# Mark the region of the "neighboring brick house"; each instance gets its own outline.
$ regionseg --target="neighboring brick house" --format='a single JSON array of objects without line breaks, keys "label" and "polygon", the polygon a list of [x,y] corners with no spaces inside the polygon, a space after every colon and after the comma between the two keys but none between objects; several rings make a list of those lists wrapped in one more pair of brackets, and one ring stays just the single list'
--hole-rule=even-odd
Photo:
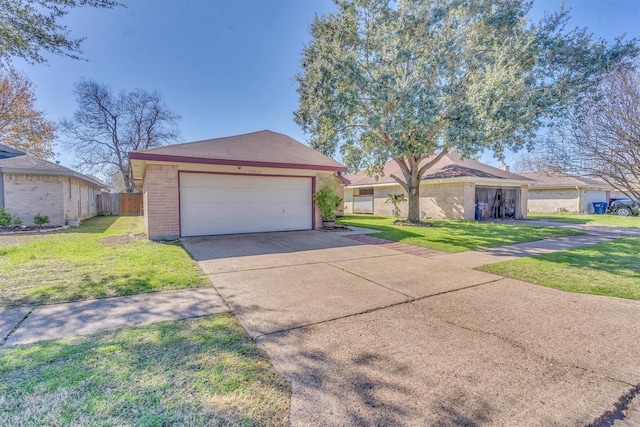
[{"label": "neighboring brick house", "polygon": [[4,208],[13,216],[22,220],[25,225],[32,225],[34,215],[39,214],[48,216],[51,225],[78,225],[80,220],[97,215],[96,197],[104,186],[100,182],[55,163],[38,158],[0,144],[0,208]]},{"label": "neighboring brick house", "polygon": [[[503,169],[493,167],[471,160],[464,160],[449,153],[428,170],[422,178],[420,188],[420,208],[422,217],[463,220],[517,218],[526,218],[527,190],[531,180]],[[392,204],[385,203],[390,194],[407,194],[403,189],[390,175],[402,177],[402,173],[397,163],[393,160],[385,164],[383,175],[376,180],[375,176],[368,176],[364,170],[344,177],[351,183],[345,187],[344,208],[345,213],[366,213],[384,216],[392,216]],[[406,216],[408,209],[408,202],[400,205],[401,215]]]},{"label": "neighboring brick house", "polygon": [[580,213],[594,213],[593,202],[607,202],[615,189],[604,181],[569,175],[551,171],[533,173],[522,173],[521,175],[534,181],[529,188],[528,212],[535,213],[575,212]]},{"label": "neighboring brick house", "polygon": [[320,213],[312,201],[315,188],[321,184],[320,178],[346,171],[346,167],[303,144],[285,135],[266,130],[247,134],[172,145],[128,153],[136,185],[143,190],[145,223],[148,237],[152,239],[174,239],[178,237],[259,232],[314,229],[321,220]]}]

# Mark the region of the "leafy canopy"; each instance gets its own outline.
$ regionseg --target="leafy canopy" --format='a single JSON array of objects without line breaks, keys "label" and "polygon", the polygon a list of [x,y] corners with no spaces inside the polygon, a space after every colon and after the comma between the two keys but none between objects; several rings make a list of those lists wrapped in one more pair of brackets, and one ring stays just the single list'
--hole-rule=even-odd
[{"label": "leafy canopy", "polygon": [[0,143],[41,158],[47,158],[53,156],[53,150],[52,143],[55,137],[55,127],[54,123],[46,119],[44,112],[37,109],[35,104],[36,98],[31,80],[11,67],[0,67]]},{"label": "leafy canopy", "polygon": [[506,148],[516,150],[531,144],[538,129],[546,122],[561,115],[595,85],[604,71],[638,52],[636,42],[617,41],[612,47],[582,30],[564,31],[569,17],[565,10],[546,15],[539,23],[530,23],[527,16],[533,2],[521,0],[400,0],[392,5],[389,0],[336,0],[337,11],[315,18],[311,26],[312,42],[302,50],[302,72],[297,74],[299,106],[294,119],[310,137],[311,145],[325,154],[335,156],[338,150],[351,171],[366,169],[372,174],[380,173],[385,162],[393,158],[400,166],[403,176],[395,178],[409,194],[410,220],[418,220],[417,202],[419,178],[435,161],[424,162],[430,156],[441,156],[452,150],[468,157],[488,147],[500,158]]},{"label": "leafy canopy", "polygon": [[13,57],[19,57],[31,63],[42,63],[47,62],[42,54],[42,50],[55,54],[78,59],[81,52],[80,47],[84,38],[71,39],[69,30],[60,22],[72,8],[84,7],[111,8],[121,5],[118,1],[112,0],[0,0],[0,61],[6,63]]}]

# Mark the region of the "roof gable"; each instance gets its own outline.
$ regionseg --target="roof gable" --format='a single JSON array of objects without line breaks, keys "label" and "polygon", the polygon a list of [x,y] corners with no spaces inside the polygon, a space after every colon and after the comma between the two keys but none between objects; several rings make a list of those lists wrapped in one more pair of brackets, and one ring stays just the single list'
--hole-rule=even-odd
[{"label": "roof gable", "polygon": [[[10,155],[3,157],[2,155],[3,151],[0,151],[0,172],[9,173],[14,173],[50,175],[56,175],[71,176],[79,179],[99,187],[105,187],[104,184],[94,179],[79,173],[59,164],[32,156],[19,151],[15,154],[7,153]],[[0,146],[1,150],[5,146]]]},{"label": "roof gable", "polygon": [[197,163],[237,165],[313,169],[337,171],[346,171],[346,167],[338,162],[288,136],[267,130],[247,134],[172,145],[131,152],[128,157],[132,160],[148,160]]},{"label": "roof gable", "polygon": [[[421,179],[423,181],[459,178],[496,179],[522,181],[530,181],[529,179],[520,175],[497,168],[469,159],[462,159],[457,156],[450,154],[446,154],[437,163],[427,170],[425,174]],[[346,178],[350,181],[352,186],[383,184],[396,182],[390,175],[402,177],[402,172],[398,164],[393,159],[385,164],[382,177],[381,175],[377,181],[374,176],[367,175],[366,171],[360,171],[354,174],[347,175]],[[428,162],[431,158],[423,160],[423,163]]]}]

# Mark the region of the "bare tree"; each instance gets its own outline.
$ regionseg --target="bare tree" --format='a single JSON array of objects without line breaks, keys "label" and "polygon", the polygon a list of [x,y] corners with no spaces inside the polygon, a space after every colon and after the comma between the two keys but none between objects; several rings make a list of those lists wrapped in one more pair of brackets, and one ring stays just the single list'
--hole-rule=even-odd
[{"label": "bare tree", "polygon": [[106,175],[112,175],[115,171],[121,174],[126,191],[130,192],[134,191],[134,182],[127,154],[131,151],[146,149],[163,145],[175,140],[180,136],[177,126],[180,116],[168,109],[159,92],[149,92],[139,89],[128,92],[120,91],[116,96],[108,86],[89,80],[83,80],[76,84],[75,91],[78,108],[71,119],[62,120],[61,129],[68,138],[64,143],[65,147],[75,153],[77,161],[76,167],[92,172],[100,172]]},{"label": "bare tree", "polygon": [[36,99],[32,83],[27,77],[10,67],[0,67],[0,142],[17,149],[41,158],[47,158],[53,156],[52,142],[55,137],[55,124],[46,119],[44,112],[37,109],[35,103]]},{"label": "bare tree", "polygon": [[640,199],[640,62],[636,62],[635,66],[619,68],[610,72],[602,82],[599,91],[593,95],[575,112],[566,121],[557,126],[552,137],[544,141],[540,152],[533,154],[539,164],[546,164],[550,167],[570,173],[600,178],[633,199]]}]

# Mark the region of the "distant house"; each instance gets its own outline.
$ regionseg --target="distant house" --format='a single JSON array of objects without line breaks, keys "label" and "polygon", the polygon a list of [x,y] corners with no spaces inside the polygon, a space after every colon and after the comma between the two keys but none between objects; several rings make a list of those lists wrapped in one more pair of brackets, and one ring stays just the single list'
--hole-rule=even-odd
[{"label": "distant house", "polygon": [[[496,168],[473,160],[463,160],[456,156],[447,154],[421,177],[420,192],[420,209],[422,218],[438,218],[471,220],[478,219],[486,219],[521,218],[526,217],[527,197],[527,190],[531,180],[503,169]],[[395,161],[389,161],[384,167],[384,174],[377,179],[362,172],[344,176],[350,182],[344,189],[344,213],[366,213],[384,216],[392,216],[392,205],[386,203],[389,194],[407,194],[391,175],[402,177],[401,170]],[[402,215],[406,216],[408,209],[407,203],[402,203],[400,207]]]},{"label": "distant house", "polygon": [[547,172],[523,173],[521,175],[534,181],[529,188],[528,213],[548,213],[565,212],[594,213],[593,202],[607,202],[613,193],[614,189],[604,181],[576,176],[572,176],[558,172],[546,171]]},{"label": "distant house", "polygon": [[33,225],[33,217],[37,214],[45,215],[49,217],[51,225],[78,225],[80,220],[97,215],[96,197],[101,191],[104,185],[94,179],[52,162],[37,158],[0,144],[0,208],[4,208],[13,216],[21,219],[25,225]]}]

